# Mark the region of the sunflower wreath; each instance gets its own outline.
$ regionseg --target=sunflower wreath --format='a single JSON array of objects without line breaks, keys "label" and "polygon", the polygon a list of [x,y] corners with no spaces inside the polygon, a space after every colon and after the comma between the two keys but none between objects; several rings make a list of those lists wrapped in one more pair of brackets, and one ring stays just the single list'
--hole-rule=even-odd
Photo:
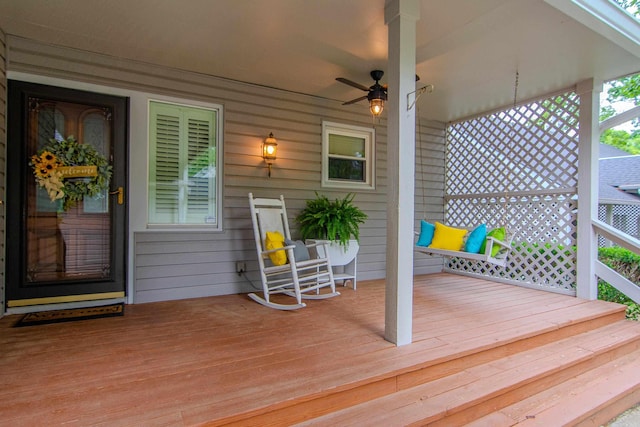
[{"label": "sunflower wreath", "polygon": [[88,144],[80,144],[72,135],[62,140],[51,139],[49,144],[32,156],[30,161],[37,183],[46,190],[52,202],[63,199],[63,210],[68,210],[86,197],[96,197],[102,195],[104,190],[108,189],[112,172],[112,168],[105,157]]}]

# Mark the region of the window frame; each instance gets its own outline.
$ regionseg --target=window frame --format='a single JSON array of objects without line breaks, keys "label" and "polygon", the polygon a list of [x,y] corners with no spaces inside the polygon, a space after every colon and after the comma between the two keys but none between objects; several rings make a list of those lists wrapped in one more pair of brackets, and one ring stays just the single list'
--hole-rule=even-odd
[{"label": "window frame", "polygon": [[[366,127],[326,121],[322,121],[322,173],[321,186],[327,188],[332,188],[356,190],[375,190],[376,165],[375,152],[375,128]],[[329,161],[331,157],[329,150],[330,135],[336,135],[350,137],[361,138],[364,140],[365,152],[363,156],[357,159],[363,161],[365,166],[364,177],[364,181],[355,181],[331,179],[329,176]]]},{"label": "window frame", "polygon": [[[223,168],[224,162],[223,158],[224,148],[223,132],[224,116],[223,105],[219,104],[182,100],[177,101],[154,98],[147,98],[147,128],[148,132],[147,167],[147,201],[146,228],[150,230],[175,231],[214,231],[219,232],[223,231],[223,181],[224,173]],[[206,110],[214,112],[215,116],[213,120],[216,156],[215,163],[215,183],[212,187],[215,191],[215,211],[216,219],[215,223],[209,224],[203,223],[199,224],[187,223],[156,223],[151,221],[152,212],[151,193],[151,177],[153,157],[156,148],[152,140],[151,124],[152,120],[151,106],[153,103],[198,110]]]}]

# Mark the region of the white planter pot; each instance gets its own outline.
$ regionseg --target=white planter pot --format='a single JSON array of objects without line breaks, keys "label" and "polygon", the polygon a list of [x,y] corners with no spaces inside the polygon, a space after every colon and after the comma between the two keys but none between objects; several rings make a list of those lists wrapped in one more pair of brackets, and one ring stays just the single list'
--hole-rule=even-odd
[{"label": "white planter pot", "polygon": [[[332,266],[340,266],[347,265],[356,258],[359,250],[359,245],[358,241],[354,239],[350,240],[346,247],[342,246],[336,241],[321,240],[313,239],[308,239],[308,242],[313,243],[320,242],[324,242],[328,243],[328,256]],[[317,249],[319,256],[324,257],[324,246],[318,246]]]}]

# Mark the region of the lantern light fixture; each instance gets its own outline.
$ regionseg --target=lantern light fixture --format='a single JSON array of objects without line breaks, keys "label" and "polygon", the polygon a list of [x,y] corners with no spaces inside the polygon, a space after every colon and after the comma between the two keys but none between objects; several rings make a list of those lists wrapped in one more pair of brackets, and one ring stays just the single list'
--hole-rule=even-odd
[{"label": "lantern light fixture", "polygon": [[267,164],[268,168],[268,177],[271,177],[271,172],[273,161],[276,160],[277,150],[277,142],[272,132],[271,132],[267,138],[264,141],[262,145],[262,154],[263,158]]}]

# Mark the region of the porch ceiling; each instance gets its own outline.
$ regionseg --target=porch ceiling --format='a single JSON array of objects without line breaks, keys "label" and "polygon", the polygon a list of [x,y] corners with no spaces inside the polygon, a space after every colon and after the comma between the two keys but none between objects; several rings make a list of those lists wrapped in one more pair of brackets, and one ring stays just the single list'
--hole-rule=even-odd
[{"label": "porch ceiling", "polygon": [[[342,101],[360,96],[364,93],[335,81],[339,75],[370,86],[369,70],[387,68],[387,28],[384,22],[384,0],[271,0],[267,1],[227,0],[162,0],[66,0],[62,3],[43,0],[0,0],[0,27],[5,33],[118,57],[132,59]],[[640,70],[640,58],[542,0],[421,0],[421,15],[417,32],[417,71],[423,83],[435,84],[436,91],[419,99],[420,116],[441,121],[449,121],[512,103],[515,68],[520,70],[519,98],[524,99],[562,88],[589,77],[607,80]],[[366,109],[363,101],[349,108]]]}]

